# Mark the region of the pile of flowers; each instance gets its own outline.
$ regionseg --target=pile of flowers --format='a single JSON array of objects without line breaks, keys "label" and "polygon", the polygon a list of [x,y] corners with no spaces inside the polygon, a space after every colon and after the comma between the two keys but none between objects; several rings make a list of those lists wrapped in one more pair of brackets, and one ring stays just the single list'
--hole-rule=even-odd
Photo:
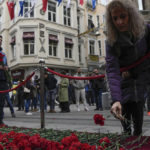
[{"label": "pile of flowers", "polygon": [[99,144],[102,144],[98,146],[94,145],[90,145],[87,143],[81,143],[76,135],[73,133],[69,136],[63,138],[60,142],[49,140],[46,139],[39,136],[41,135],[37,134],[36,134],[32,136],[22,133],[17,133],[13,131],[12,131],[8,133],[0,133],[0,150],[5,150],[3,149],[12,150],[97,150],[104,150],[110,142],[110,140],[106,137],[102,138],[104,139],[99,140]]},{"label": "pile of flowers", "polygon": [[[122,135],[107,133],[109,134],[99,133],[93,133],[70,131],[69,130],[65,131],[58,131],[50,129],[35,129],[23,128],[9,127],[4,126],[0,127],[0,150],[108,150],[112,149],[119,150],[148,150],[150,146],[150,137],[130,137],[127,135]],[[93,118],[96,125],[98,125],[103,126],[104,124],[105,119],[102,115],[98,114],[95,114]]]}]

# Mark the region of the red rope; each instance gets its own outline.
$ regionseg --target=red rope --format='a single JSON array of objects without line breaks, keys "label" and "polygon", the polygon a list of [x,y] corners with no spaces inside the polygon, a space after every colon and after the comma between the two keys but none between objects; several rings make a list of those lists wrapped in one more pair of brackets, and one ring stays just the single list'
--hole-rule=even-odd
[{"label": "red rope", "polygon": [[59,73],[52,70],[48,68],[47,67],[47,71],[48,71],[54,74],[64,78],[74,79],[81,80],[89,80],[93,79],[102,78],[106,76],[104,75],[90,76],[88,77],[77,77],[65,75]]},{"label": "red rope", "polygon": [[0,93],[4,93],[9,92],[15,90],[23,85],[29,80],[30,80],[35,73],[34,71],[33,73],[26,78],[26,80],[25,80],[14,88],[8,90],[0,91]]},{"label": "red rope", "polygon": [[[61,77],[70,79],[83,80],[88,80],[100,78],[104,78],[106,76],[104,75],[91,76],[85,77],[75,77],[61,74],[52,70],[48,68],[46,68],[47,70],[48,71],[52,73]],[[144,56],[138,60],[134,63],[127,67],[124,67],[120,69],[120,72],[123,72],[135,67],[141,63],[146,59],[150,57],[150,52],[148,53]]]},{"label": "red rope", "polygon": [[122,72],[123,72],[130,69],[135,67],[141,63],[146,59],[150,57],[150,52],[147,53],[147,54],[138,60],[134,63],[127,67],[124,67],[119,70]]}]

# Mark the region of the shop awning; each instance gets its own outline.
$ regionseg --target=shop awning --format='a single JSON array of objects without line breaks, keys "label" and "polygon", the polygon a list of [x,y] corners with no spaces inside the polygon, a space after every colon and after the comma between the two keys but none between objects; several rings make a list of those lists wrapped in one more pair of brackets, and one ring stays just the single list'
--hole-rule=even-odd
[{"label": "shop awning", "polygon": [[34,32],[23,32],[23,39],[34,39]]},{"label": "shop awning", "polygon": [[58,39],[56,35],[49,34],[49,40],[53,41],[58,42]]},{"label": "shop awning", "polygon": [[66,44],[70,44],[73,45],[74,44],[72,40],[73,39],[67,38],[65,38],[65,42]]}]

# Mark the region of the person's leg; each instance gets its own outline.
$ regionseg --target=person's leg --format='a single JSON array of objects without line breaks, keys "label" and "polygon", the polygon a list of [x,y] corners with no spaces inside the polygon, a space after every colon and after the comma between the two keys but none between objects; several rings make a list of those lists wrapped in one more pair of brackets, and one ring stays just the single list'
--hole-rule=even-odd
[{"label": "person's leg", "polygon": [[136,136],[140,136],[138,135],[142,134],[142,130],[143,120],[143,115],[144,101],[138,101],[140,102],[136,102],[133,104],[132,113],[133,122],[134,132],[133,134]]},{"label": "person's leg", "polygon": [[102,89],[99,90],[98,99],[98,103],[97,101],[98,105],[98,107],[101,111],[102,109]]},{"label": "person's leg", "polygon": [[96,106],[96,109],[94,110],[99,110],[98,101],[99,96],[99,92],[94,90],[94,94]]},{"label": "person's leg", "polygon": [[76,89],[75,88],[75,93],[76,103],[78,111],[80,111],[79,106],[80,93],[80,90]]},{"label": "person's leg", "polygon": [[89,110],[87,106],[87,104],[85,96],[85,89],[82,89],[80,90],[81,94],[81,98],[83,102],[84,106],[84,108],[87,112]]},{"label": "person's leg", "polygon": [[[147,88],[147,94],[146,98],[147,102],[147,112],[150,112],[150,85],[148,85]],[[149,113],[149,115],[150,115],[150,114]]]},{"label": "person's leg", "polygon": [[3,120],[4,114],[3,110],[5,101],[5,95],[4,94],[0,94],[0,124],[3,124]]},{"label": "person's leg", "polygon": [[6,93],[6,97],[5,95],[6,99],[6,100],[10,109],[12,115],[13,113],[14,115],[14,110],[13,105],[10,98],[9,93]]},{"label": "person's leg", "polygon": [[30,99],[26,99],[25,102],[25,112],[28,113],[29,111],[30,103]]},{"label": "person's leg", "polygon": [[125,121],[121,121],[121,123],[123,127],[124,133],[131,135],[132,130],[131,129],[131,112],[132,106],[131,108],[132,104],[133,103],[125,103],[127,104],[123,104],[122,107],[122,115],[125,119]]}]

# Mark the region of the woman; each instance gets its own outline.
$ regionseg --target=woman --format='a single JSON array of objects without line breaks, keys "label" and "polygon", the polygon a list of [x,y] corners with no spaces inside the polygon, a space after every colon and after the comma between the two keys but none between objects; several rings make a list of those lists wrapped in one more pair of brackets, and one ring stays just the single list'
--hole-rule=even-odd
[{"label": "woman", "polygon": [[[70,112],[69,105],[69,99],[68,92],[69,80],[66,78],[62,78],[59,85],[59,91],[58,96],[59,94],[59,100],[60,104],[61,112]],[[61,73],[65,75],[67,73],[65,71],[61,71],[63,72]]]},{"label": "woman", "polygon": [[131,127],[131,119],[132,117],[134,130],[133,135],[139,135],[142,133],[143,117],[144,94],[148,78],[147,79],[148,75],[149,59],[145,59],[142,63],[133,68],[123,72],[120,72],[120,68],[129,66],[146,54],[150,48],[150,26],[145,24],[144,20],[142,16],[132,2],[128,0],[112,0],[108,5],[106,11],[106,19],[107,35],[106,58],[106,67],[107,75],[113,103],[112,102],[111,112],[114,116],[121,120],[123,127],[125,133],[132,134]]}]

